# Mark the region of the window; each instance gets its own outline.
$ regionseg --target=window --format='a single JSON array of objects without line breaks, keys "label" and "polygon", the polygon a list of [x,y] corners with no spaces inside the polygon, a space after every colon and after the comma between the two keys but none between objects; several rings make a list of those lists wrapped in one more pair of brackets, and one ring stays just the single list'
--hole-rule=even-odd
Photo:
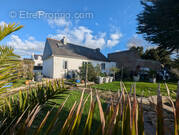
[{"label": "window", "polygon": [[68,64],[67,61],[64,61],[63,64],[63,69],[67,69],[68,68]]},{"label": "window", "polygon": [[82,65],[85,66],[87,62],[84,62],[83,60]]},{"label": "window", "polygon": [[88,64],[91,64],[91,62],[84,62],[83,60],[82,65],[86,66],[84,65]]},{"label": "window", "polygon": [[101,63],[101,70],[105,70],[105,63]]}]

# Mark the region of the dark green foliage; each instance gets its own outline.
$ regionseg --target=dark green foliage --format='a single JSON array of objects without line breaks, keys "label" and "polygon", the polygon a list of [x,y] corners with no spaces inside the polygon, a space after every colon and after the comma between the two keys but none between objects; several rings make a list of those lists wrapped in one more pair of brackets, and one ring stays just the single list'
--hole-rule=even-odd
[{"label": "dark green foliage", "polygon": [[144,51],[143,47],[139,47],[141,46],[137,47],[134,46],[129,49],[132,50],[133,50],[137,52],[142,59],[145,59],[158,61],[163,64],[166,65],[172,66],[170,65],[172,64],[171,61],[170,54],[165,50],[161,49],[158,47],[159,48],[154,48],[148,49]]},{"label": "dark green foliage", "polygon": [[28,112],[32,111],[32,110],[37,104],[42,105],[48,101],[50,99],[60,98],[60,97],[55,95],[59,94],[64,93],[66,90],[63,85],[63,81],[57,80],[56,80],[52,82],[47,82],[41,85],[39,85],[34,88],[30,88],[24,92],[20,91],[18,92],[20,93],[12,96],[6,97],[3,103],[4,104],[0,104],[0,121],[2,121],[6,120],[3,127],[0,126],[0,131],[3,131],[7,125],[8,125],[13,121],[11,120],[18,119],[16,118],[21,116],[24,111],[28,108]]},{"label": "dark green foliage", "polygon": [[135,47],[137,46],[133,46],[129,49],[135,51],[139,54],[139,56],[143,57],[142,56],[144,53],[144,48],[141,46],[139,46]]},{"label": "dark green foliage", "polygon": [[174,51],[175,50],[179,50],[179,15],[178,17],[179,9],[179,1],[177,0],[154,0],[156,1],[148,2],[141,2],[141,3],[144,7],[144,11],[138,15],[137,19],[138,21],[138,28],[137,26],[138,32],[139,34],[143,34],[144,38],[148,41],[159,46],[159,48],[163,50],[167,50],[170,53]]},{"label": "dark green foliage", "polygon": [[166,50],[162,50],[159,48],[154,48],[150,49],[147,49],[143,55],[142,56],[143,59],[155,60],[160,62],[161,63],[165,65],[167,65],[171,66],[171,60],[170,56]]},{"label": "dark green foliage", "polygon": [[85,80],[86,67],[87,65],[87,72],[88,74],[87,73],[88,79],[87,77],[88,81],[95,81],[96,79],[97,74],[95,68],[96,67],[92,67],[94,66],[90,63],[87,64],[83,64],[82,67],[79,68],[80,70],[79,74],[82,80]]},{"label": "dark green foliage", "polygon": [[178,69],[179,71],[179,55],[177,58],[176,57],[172,63],[172,67]]}]

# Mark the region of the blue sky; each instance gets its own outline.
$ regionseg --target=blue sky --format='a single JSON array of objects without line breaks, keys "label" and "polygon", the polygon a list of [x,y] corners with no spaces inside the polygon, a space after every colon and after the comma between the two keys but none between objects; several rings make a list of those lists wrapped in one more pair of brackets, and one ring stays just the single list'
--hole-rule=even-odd
[{"label": "blue sky", "polygon": [[[0,26],[6,23],[15,22],[25,26],[22,29],[10,35],[5,39],[1,43],[10,45],[14,47],[16,53],[24,57],[28,57],[32,52],[37,53],[42,53],[46,38],[49,37],[59,39],[66,35],[68,42],[70,42],[86,46],[92,48],[101,48],[101,51],[106,55],[111,52],[129,49],[127,48],[135,43],[129,43],[135,39],[142,44],[144,43],[141,36],[136,34],[136,25],[137,27],[136,15],[142,11],[142,7],[139,0],[87,0],[47,0],[29,0],[31,1],[23,0],[15,0],[13,1],[7,0],[1,2],[0,15]],[[37,16],[28,15],[26,14],[34,14]],[[57,14],[62,16],[56,16]]]}]

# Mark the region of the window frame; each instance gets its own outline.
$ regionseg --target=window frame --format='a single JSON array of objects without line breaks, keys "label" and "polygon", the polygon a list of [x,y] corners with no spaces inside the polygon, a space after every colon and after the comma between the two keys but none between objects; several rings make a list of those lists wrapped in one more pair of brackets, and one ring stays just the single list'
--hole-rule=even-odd
[{"label": "window frame", "polygon": [[65,60],[63,62],[63,69],[68,69],[68,62],[69,61]]},{"label": "window frame", "polygon": [[106,70],[106,64],[105,63],[101,63],[101,70]]}]

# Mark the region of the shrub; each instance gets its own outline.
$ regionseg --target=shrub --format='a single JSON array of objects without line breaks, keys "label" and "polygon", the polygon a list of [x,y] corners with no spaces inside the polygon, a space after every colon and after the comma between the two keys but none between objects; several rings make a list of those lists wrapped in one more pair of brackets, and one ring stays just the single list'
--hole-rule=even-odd
[{"label": "shrub", "polygon": [[28,113],[33,112],[34,107],[39,105],[43,105],[45,103],[50,99],[58,97],[56,95],[60,93],[65,92],[64,82],[59,80],[56,80],[52,82],[47,82],[41,85],[38,85],[34,88],[30,88],[27,90],[22,91],[20,90],[18,94],[7,97],[6,98],[5,96],[0,105],[0,121],[4,123],[0,125],[0,132],[2,132],[4,133],[14,126],[11,125],[15,124],[14,121],[18,121],[18,116],[19,118],[23,115],[26,115],[23,113]]},{"label": "shrub", "polygon": [[87,67],[87,77],[88,81],[95,81],[97,76],[97,74],[95,68],[96,67],[92,67],[94,66],[90,63],[86,63],[88,64],[83,64],[82,67],[78,68],[80,69],[79,74],[82,80],[85,80],[86,74],[86,65]]}]

